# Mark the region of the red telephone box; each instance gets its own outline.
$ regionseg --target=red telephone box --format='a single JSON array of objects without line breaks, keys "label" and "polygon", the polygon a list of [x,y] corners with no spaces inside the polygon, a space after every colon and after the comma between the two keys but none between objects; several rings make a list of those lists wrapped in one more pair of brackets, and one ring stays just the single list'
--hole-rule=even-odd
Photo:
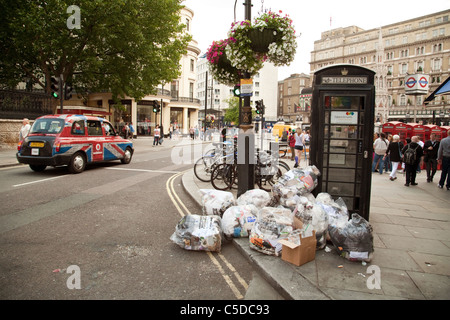
[{"label": "red telephone box", "polygon": [[[443,137],[443,134],[445,130],[440,127],[436,125],[425,125],[425,126],[430,128],[430,136],[433,132],[436,136],[436,140],[441,141]],[[426,139],[429,140],[429,139],[430,138]]]},{"label": "red telephone box", "polygon": [[395,130],[397,135],[398,134],[400,137],[400,141],[405,145],[407,144],[406,139],[411,139],[411,138],[413,135],[413,128],[410,124],[406,123],[399,122],[399,123],[395,125]]},{"label": "red telephone box", "polygon": [[448,131],[450,130],[450,126],[440,126],[440,128],[444,130],[444,131],[442,135],[442,139],[446,138],[447,136]]},{"label": "red telephone box", "polygon": [[390,121],[392,122],[388,122],[382,125],[382,132],[386,134],[386,136],[390,134],[394,135],[397,134],[396,129],[396,125],[401,123],[403,122],[395,121]]},{"label": "red telephone box", "polygon": [[424,142],[430,139],[430,135],[431,131],[429,127],[415,123],[409,123],[412,127],[413,136],[418,136],[421,141]]}]

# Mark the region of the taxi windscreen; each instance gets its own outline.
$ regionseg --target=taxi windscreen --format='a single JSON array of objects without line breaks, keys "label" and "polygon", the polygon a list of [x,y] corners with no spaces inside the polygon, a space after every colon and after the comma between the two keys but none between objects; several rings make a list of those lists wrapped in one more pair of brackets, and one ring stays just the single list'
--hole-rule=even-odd
[{"label": "taxi windscreen", "polygon": [[62,130],[64,126],[64,120],[62,119],[37,119],[34,123],[31,129],[31,134],[40,134],[38,133],[47,134],[56,134],[62,131]]}]

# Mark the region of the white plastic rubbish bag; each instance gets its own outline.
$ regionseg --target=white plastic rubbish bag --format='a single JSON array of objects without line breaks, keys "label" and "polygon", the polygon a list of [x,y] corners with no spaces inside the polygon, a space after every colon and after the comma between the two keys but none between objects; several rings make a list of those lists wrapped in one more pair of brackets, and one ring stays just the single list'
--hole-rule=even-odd
[{"label": "white plastic rubbish bag", "polygon": [[317,241],[316,246],[317,249],[322,249],[326,246],[326,242],[328,230],[328,217],[326,213],[321,205],[317,203],[312,203],[309,201],[305,202],[300,202],[297,207],[294,211],[295,216],[301,220],[304,225],[310,225],[315,232]]},{"label": "white plastic rubbish bag", "polygon": [[209,216],[195,215],[185,215],[176,226],[176,230],[169,239],[181,247],[188,250],[203,251],[209,251],[220,252],[223,233],[221,227],[221,217],[214,215]]},{"label": "white plastic rubbish bag", "polygon": [[288,236],[293,230],[293,214],[290,209],[282,208],[265,207],[259,211],[258,217],[251,231],[249,238],[250,248],[265,254],[279,256],[281,252],[282,245],[277,243],[278,241]]},{"label": "white plastic rubbish bag", "polygon": [[258,210],[255,205],[249,204],[251,205],[243,205],[233,206],[227,209],[224,213],[222,217],[222,229],[225,237],[231,238],[248,237],[255,222],[258,214]]},{"label": "white plastic rubbish bag", "polygon": [[320,171],[314,166],[309,166],[305,168],[296,168],[284,173],[273,187],[272,191],[274,196],[280,199],[280,204],[288,207],[293,210],[296,204],[299,200],[299,197],[311,192],[318,184],[318,176],[320,176]]},{"label": "white plastic rubbish bag", "polygon": [[243,194],[237,199],[237,205],[247,205],[251,204],[255,205],[258,209],[268,206],[272,199],[271,194],[264,190],[260,189],[252,189],[247,191]]},{"label": "white plastic rubbish bag", "polygon": [[343,226],[329,226],[329,232],[332,243],[337,249],[340,255],[351,261],[361,261],[370,262],[372,258],[374,250],[373,245],[373,231],[372,227],[367,220],[357,214],[352,214],[352,218]]},{"label": "white plastic rubbish bag", "polygon": [[335,201],[331,198],[330,194],[326,193],[327,192],[322,192],[317,195],[316,199],[316,203],[321,205],[324,210],[328,216],[329,224],[330,225],[341,227],[345,226],[345,225],[349,219],[349,215],[347,207],[343,199],[339,198]]},{"label": "white plastic rubbish bag", "polygon": [[200,193],[202,194],[202,206],[203,214],[208,215],[217,215],[221,217],[226,210],[230,207],[236,205],[236,202],[232,193],[230,192],[212,189],[200,189]]}]

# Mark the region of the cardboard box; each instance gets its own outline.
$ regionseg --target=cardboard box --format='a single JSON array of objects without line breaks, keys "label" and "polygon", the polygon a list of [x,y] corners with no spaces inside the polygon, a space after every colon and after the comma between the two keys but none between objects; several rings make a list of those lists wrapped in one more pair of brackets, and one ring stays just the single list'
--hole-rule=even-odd
[{"label": "cardboard box", "polygon": [[300,266],[315,259],[316,241],[315,232],[313,231],[311,236],[304,238],[300,236],[300,246],[294,243],[284,239],[279,241],[282,245],[282,252],[281,259],[295,265]]}]

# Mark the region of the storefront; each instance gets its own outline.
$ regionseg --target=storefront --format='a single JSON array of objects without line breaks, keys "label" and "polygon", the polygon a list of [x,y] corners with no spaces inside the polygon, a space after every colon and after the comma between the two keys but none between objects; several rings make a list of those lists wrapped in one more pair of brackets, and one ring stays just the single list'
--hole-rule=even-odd
[{"label": "storefront", "polygon": [[153,111],[153,101],[139,101],[137,104],[137,115],[136,134],[139,136],[148,136],[152,135],[156,122],[156,115]]}]

